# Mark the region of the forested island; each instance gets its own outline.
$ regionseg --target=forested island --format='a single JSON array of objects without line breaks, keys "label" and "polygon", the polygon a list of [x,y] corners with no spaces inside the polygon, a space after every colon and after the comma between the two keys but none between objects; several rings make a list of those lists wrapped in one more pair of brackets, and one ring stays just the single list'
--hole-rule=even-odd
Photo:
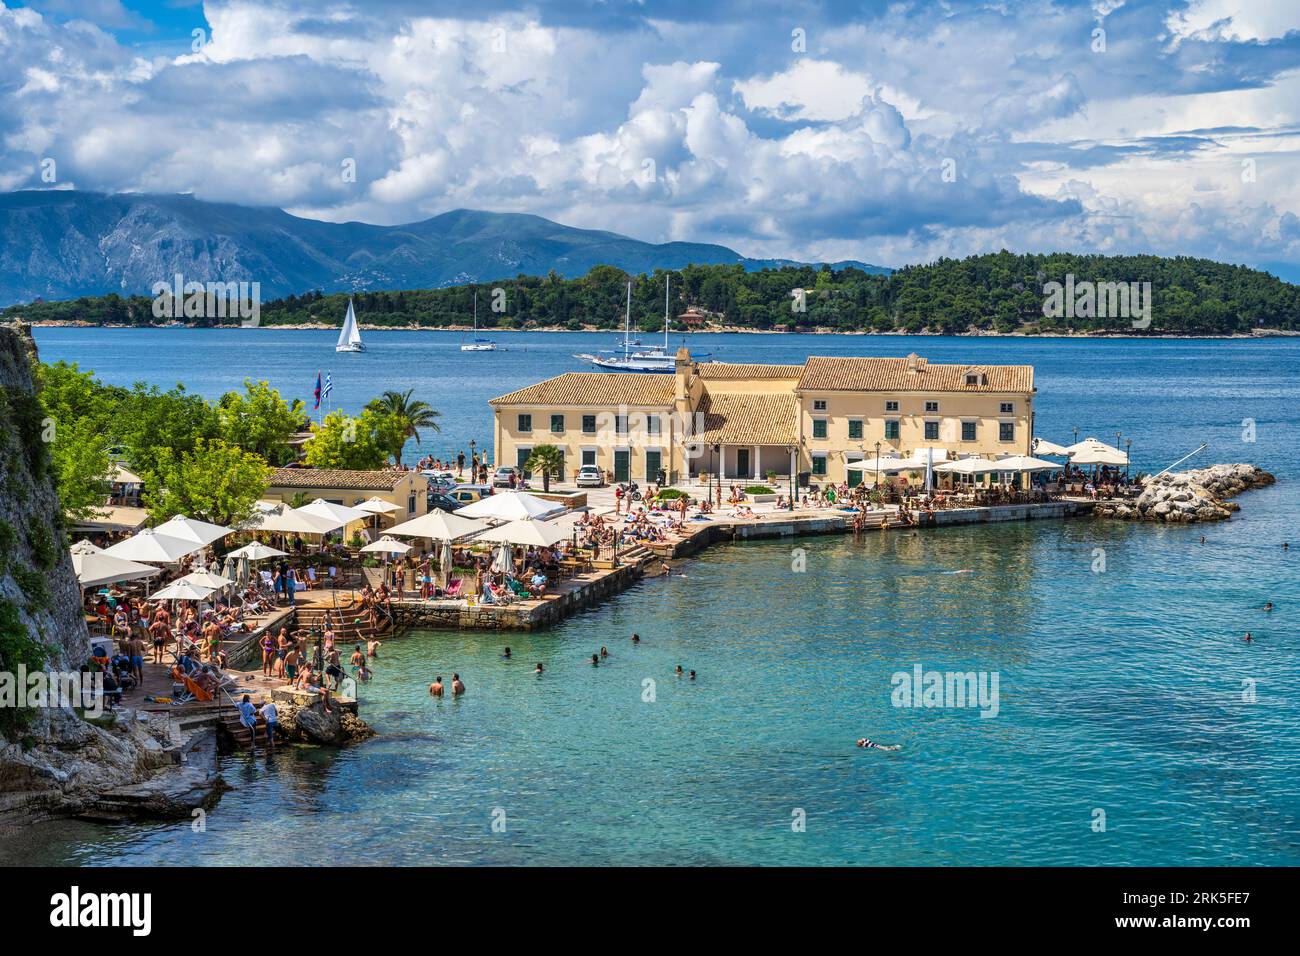
[{"label": "forested island", "polygon": [[[505,329],[606,329],[622,327],[627,280],[632,279],[632,321],[642,331],[662,330],[666,281],[671,278],[669,312],[676,316],[692,310],[692,328],[776,331],[891,332],[950,334],[1071,334],[1228,335],[1300,331],[1300,288],[1259,270],[1191,257],[1073,255],[1062,253],[1021,255],[1002,252],[905,267],[889,275],[871,274],[856,268],[789,266],[746,272],[742,265],[701,265],[632,276],[612,266],[597,266],[579,279],[550,275],[432,289],[357,292],[352,297],[364,328],[451,328],[469,326],[477,294],[479,327]],[[138,326],[165,324],[155,313],[153,297],[111,295],[8,307],[3,315],[26,322]],[[1048,285],[1150,283],[1150,324],[1135,326],[1128,315],[1044,314]],[[341,326],[349,295],[312,291],[261,303],[260,326]],[[184,321],[195,326],[238,325],[238,317],[221,319],[195,318]]]}]

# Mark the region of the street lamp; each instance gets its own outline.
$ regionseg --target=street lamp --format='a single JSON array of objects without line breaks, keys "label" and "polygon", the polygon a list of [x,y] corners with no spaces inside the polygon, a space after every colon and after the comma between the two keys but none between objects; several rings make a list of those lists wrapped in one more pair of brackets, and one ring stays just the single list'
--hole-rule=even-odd
[{"label": "street lamp", "polygon": [[716,501],[716,505],[719,509],[722,503],[721,494],[721,482],[723,466],[723,461],[721,456],[720,443],[716,443],[713,447],[714,452],[718,455],[717,484]]},{"label": "street lamp", "polygon": [[[875,450],[875,481],[873,490],[879,498],[879,466],[881,442],[877,441],[874,446]],[[881,501],[883,506],[883,497]]]},{"label": "street lamp", "polygon": [[793,512],[794,508],[794,501],[796,494],[796,478],[795,471],[796,467],[795,450],[795,446],[791,445],[786,447],[790,473],[789,477],[790,487],[790,498],[788,506],[788,510]]},{"label": "street lamp", "polygon": [[1131,472],[1131,439],[1125,440],[1126,462],[1126,478],[1130,476]]}]

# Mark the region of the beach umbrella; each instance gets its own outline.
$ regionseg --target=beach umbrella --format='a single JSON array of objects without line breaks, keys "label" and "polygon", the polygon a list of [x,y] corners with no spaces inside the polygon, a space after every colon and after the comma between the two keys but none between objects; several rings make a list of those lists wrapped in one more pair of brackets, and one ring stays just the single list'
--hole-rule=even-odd
[{"label": "beach umbrella", "polygon": [[227,553],[227,558],[245,559],[251,561],[263,560],[276,557],[284,556],[288,553],[278,549],[258,542],[254,542]]},{"label": "beach umbrella", "polygon": [[1080,465],[1128,465],[1128,457],[1125,452],[1089,436],[1084,440],[1068,447],[1067,451],[1073,464]]},{"label": "beach umbrella", "polygon": [[188,555],[202,550],[204,545],[191,540],[178,538],[150,529],[146,529],[104,550],[104,554],[129,560],[153,563],[174,563]]},{"label": "beach umbrella", "polygon": [[568,538],[570,530],[549,522],[530,519],[520,519],[489,530],[478,537],[475,541],[492,542],[504,542],[523,546],[550,547]]},{"label": "beach umbrella", "polygon": [[1035,472],[1062,469],[1062,465],[1029,456],[1018,455],[1000,459],[995,463],[1000,471]]},{"label": "beach umbrella", "polygon": [[198,569],[183,576],[178,580],[190,583],[202,588],[207,588],[213,591],[219,591],[235,583],[233,579],[216,574],[203,569]]},{"label": "beach umbrella", "polygon": [[896,473],[902,471],[914,470],[924,467],[924,462],[910,458],[890,457],[885,457],[880,459],[870,458],[846,464],[846,469],[855,471],[874,472],[878,469],[882,473]]},{"label": "beach umbrella", "polygon": [[402,510],[400,506],[393,503],[377,497],[372,497],[354,506],[357,510],[364,511],[371,514],[390,514],[397,511]]},{"label": "beach umbrella", "polygon": [[202,601],[211,595],[214,589],[201,586],[181,579],[172,582],[160,590],[149,596],[149,600],[153,601],[170,600],[185,600]]},{"label": "beach umbrella", "polygon": [[503,492],[481,499],[456,510],[457,516],[508,521],[546,516],[566,509],[563,505],[536,496],[525,492]]},{"label": "beach umbrella", "polygon": [[1069,452],[1067,448],[1053,442],[1040,438],[1034,438],[1032,450],[1035,455],[1068,456]]},{"label": "beach umbrella", "polygon": [[504,574],[510,573],[513,569],[513,559],[511,553],[511,549],[509,543],[502,542],[497,548],[489,570],[495,573]]},{"label": "beach umbrella", "polygon": [[304,513],[302,509],[286,509],[280,513],[267,514],[259,521],[255,518],[248,526],[257,530],[287,533],[302,533],[322,535],[336,530],[344,526],[347,522],[334,519],[311,513]]},{"label": "beach umbrella", "polygon": [[440,570],[444,576],[444,585],[445,587],[450,578],[453,568],[453,555],[450,540],[444,539],[440,541],[439,552],[439,564]]},{"label": "beach umbrella", "polygon": [[974,475],[992,473],[1003,470],[999,463],[980,458],[972,457],[944,463],[934,466],[936,472]]},{"label": "beach umbrella", "polygon": [[388,530],[388,535],[428,538],[435,540],[454,540],[464,536],[482,531],[488,527],[485,522],[440,511],[434,511],[399,524]]},{"label": "beach umbrella", "polygon": [[81,587],[86,588],[113,583],[140,579],[161,573],[158,568],[105,554],[103,550],[83,539],[70,547],[74,569]]},{"label": "beach umbrella", "polygon": [[157,532],[188,541],[192,541],[204,546],[220,540],[232,532],[230,528],[177,515],[155,528]]},{"label": "beach umbrella", "polygon": [[337,504],[318,498],[307,505],[294,510],[300,514],[306,514],[338,521],[340,526],[357,521],[367,520],[371,515],[369,511]]},{"label": "beach umbrella", "polygon": [[360,548],[360,552],[376,552],[392,554],[405,554],[411,550],[412,546],[388,536],[384,536],[377,541]]}]

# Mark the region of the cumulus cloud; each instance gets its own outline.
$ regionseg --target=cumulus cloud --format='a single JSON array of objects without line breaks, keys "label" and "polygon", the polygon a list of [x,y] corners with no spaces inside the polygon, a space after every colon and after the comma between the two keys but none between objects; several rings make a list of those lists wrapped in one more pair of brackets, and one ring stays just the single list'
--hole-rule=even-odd
[{"label": "cumulus cloud", "polygon": [[[193,193],[207,199],[278,206],[323,219],[402,223],[457,207],[533,212],[579,226],[616,230],[643,238],[726,242],[747,255],[902,262],[1000,247],[1139,251],[1298,261],[1300,42],[1284,3],[1238,4],[1225,0],[1036,1],[1014,7],[964,0],[932,5],[894,4],[845,15],[832,0],[792,10],[775,0],[627,5],[407,2],[403,0],[208,0],[203,44],[191,49],[189,32],[142,48],[126,36],[151,30],[115,0],[71,7],[55,0],[29,8],[0,7],[0,60],[21,67],[0,74],[0,189],[65,187]],[[1238,175],[1247,158],[1260,170],[1251,184]],[[41,176],[47,158],[57,165],[55,182]],[[790,43],[797,26],[807,44]]]}]

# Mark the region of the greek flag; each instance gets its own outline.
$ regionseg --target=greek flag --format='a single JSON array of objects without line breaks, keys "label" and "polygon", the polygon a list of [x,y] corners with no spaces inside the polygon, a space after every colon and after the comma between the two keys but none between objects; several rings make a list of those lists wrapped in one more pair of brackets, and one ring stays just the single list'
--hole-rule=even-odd
[{"label": "greek flag", "polygon": [[333,387],[332,380],[332,372],[327,372],[326,375],[322,392],[322,397],[327,398],[331,395]]}]

